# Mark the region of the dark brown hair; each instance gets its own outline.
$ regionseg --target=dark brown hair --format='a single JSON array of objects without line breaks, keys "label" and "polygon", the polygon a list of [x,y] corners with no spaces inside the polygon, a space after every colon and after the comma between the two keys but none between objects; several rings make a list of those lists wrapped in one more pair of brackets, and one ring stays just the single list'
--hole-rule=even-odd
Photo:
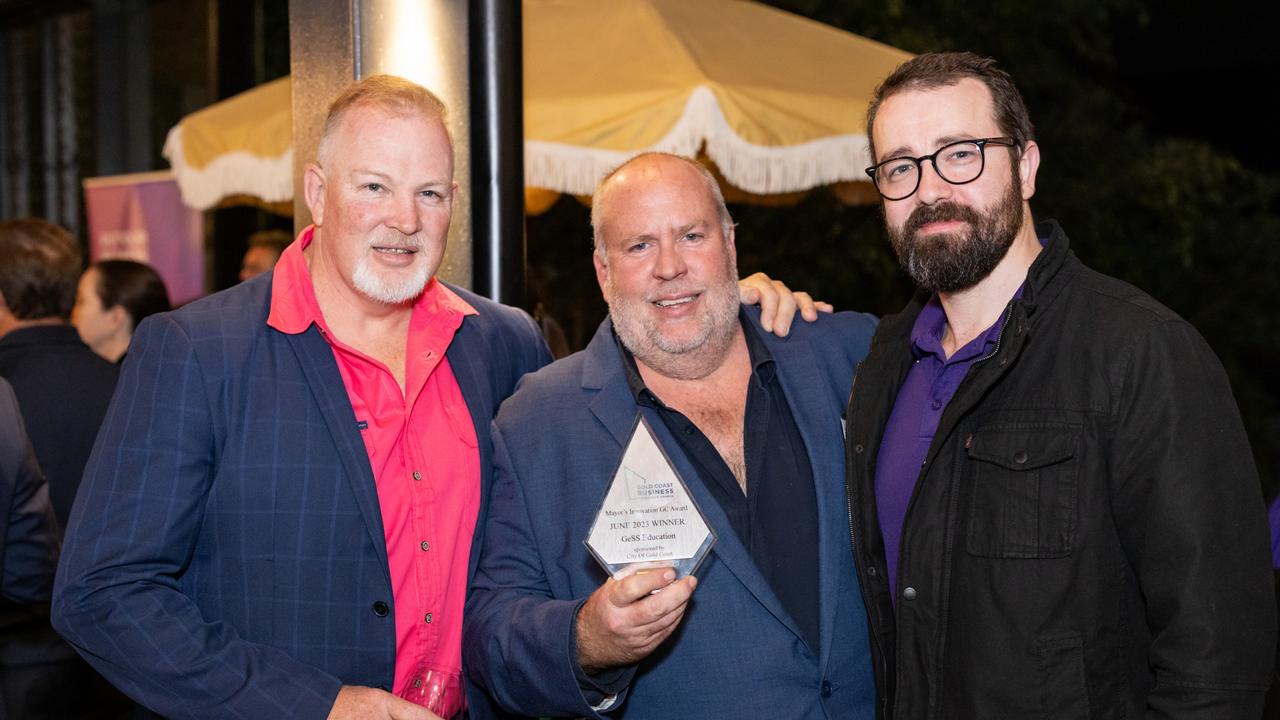
[{"label": "dark brown hair", "polygon": [[78,242],[62,227],[41,219],[25,218],[0,223],[0,292],[9,310],[16,318],[25,320],[55,317],[69,319],[81,270],[82,256]]},{"label": "dark brown hair", "polygon": [[273,229],[255,232],[248,237],[247,242],[249,247],[264,247],[274,252],[277,257],[281,255],[294,238],[288,231]]},{"label": "dark brown hair", "polygon": [[1034,140],[1034,129],[1024,102],[1010,75],[998,67],[994,59],[981,57],[971,52],[924,53],[900,65],[876,88],[867,115],[867,134],[873,161],[876,161],[872,131],[878,109],[885,99],[900,92],[915,90],[924,90],[953,85],[966,78],[974,78],[984,83],[991,93],[996,123],[1002,132],[1013,138],[1017,146],[1012,152],[1020,152],[1027,142]]},{"label": "dark brown hair", "polygon": [[152,314],[171,310],[171,303],[163,280],[151,266],[130,260],[111,259],[97,262],[91,266],[97,273],[96,289],[104,311],[116,306],[122,306],[131,319],[133,329],[144,318]]}]

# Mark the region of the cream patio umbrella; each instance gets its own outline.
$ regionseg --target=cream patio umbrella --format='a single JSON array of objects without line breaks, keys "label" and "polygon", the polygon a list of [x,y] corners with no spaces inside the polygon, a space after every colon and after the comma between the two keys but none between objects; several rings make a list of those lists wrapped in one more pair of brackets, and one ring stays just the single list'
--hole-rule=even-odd
[{"label": "cream patio umbrella", "polygon": [[[877,199],[861,169],[869,165],[863,128],[866,107],[875,85],[910,54],[846,32],[747,0],[523,0],[524,84],[526,207],[532,214],[547,208],[559,192],[587,196],[605,173],[638,152],[660,150],[708,157],[728,184],[726,195],[731,202],[791,203],[811,187],[835,184],[836,194],[848,203]],[[283,77],[188,115],[170,131],[164,148],[186,204],[200,210],[244,200],[274,203],[276,211],[291,213],[293,155],[290,80]]]},{"label": "cream patio umbrella", "polygon": [[605,173],[633,155],[650,149],[693,156],[703,152],[732,186],[756,195],[790,193],[844,181],[867,181],[863,168],[870,165],[864,128],[867,105],[876,84],[911,54],[814,21],[746,0],[523,0],[526,186],[587,196]]},{"label": "cream patio umbrella", "polygon": [[[269,205],[287,203],[293,198],[292,91],[290,79],[285,77],[256,87],[184,117],[168,134],[163,150],[164,157],[169,160],[185,205],[205,211],[231,199],[243,199]],[[292,208],[270,207],[287,215]]]}]

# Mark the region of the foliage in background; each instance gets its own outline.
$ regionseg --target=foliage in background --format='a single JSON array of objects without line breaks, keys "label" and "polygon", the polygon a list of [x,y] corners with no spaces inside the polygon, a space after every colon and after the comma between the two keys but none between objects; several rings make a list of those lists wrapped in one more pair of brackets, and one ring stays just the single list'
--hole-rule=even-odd
[{"label": "foliage in background", "polygon": [[[774,0],[769,4],[914,52],[962,49],[996,57],[1018,82],[1036,126],[1042,157],[1033,212],[1061,221],[1075,251],[1089,266],[1137,285],[1185,317],[1203,333],[1226,366],[1252,442],[1268,496],[1274,492],[1280,467],[1280,383],[1273,370],[1280,365],[1280,314],[1271,302],[1280,272],[1280,176],[1248,168],[1227,151],[1201,140],[1167,136],[1156,130],[1124,77],[1122,43],[1147,26],[1153,9],[1138,0],[1065,0],[1035,8],[1019,0],[850,3],[845,0]],[[737,227],[740,272],[762,270],[843,307],[884,314],[898,309],[912,292],[885,241],[878,208],[842,206],[828,191],[815,190],[794,207],[731,206]],[[564,324],[572,347],[583,347],[605,312],[590,263],[587,209],[565,197],[548,214],[528,220],[532,284],[549,312]]]}]

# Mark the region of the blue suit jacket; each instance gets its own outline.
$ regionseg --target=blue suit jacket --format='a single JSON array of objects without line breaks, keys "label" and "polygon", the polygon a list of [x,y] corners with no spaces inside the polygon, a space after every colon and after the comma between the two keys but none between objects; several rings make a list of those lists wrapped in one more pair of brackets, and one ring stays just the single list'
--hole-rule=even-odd
[{"label": "blue suit jacket", "polygon": [[[107,679],[143,704],[167,716],[223,718],[325,717],[342,683],[389,688],[393,678],[395,639],[392,595],[380,508],[366,451],[332,350],[316,328],[291,336],[268,327],[271,274],[143,322],[135,334],[118,389],[92,455],[72,515],[55,588],[54,624]],[[490,467],[489,422],[520,376],[550,361],[537,328],[526,314],[455,289],[480,314],[467,317],[446,352],[477,431],[482,474]]]},{"label": "blue suit jacket", "polygon": [[[633,718],[874,717],[874,694],[865,612],[855,575],[844,489],[842,415],[856,362],[866,353],[875,323],[868,316],[845,313],[813,323],[797,323],[786,340],[764,333],[814,472],[818,517],[796,519],[818,524],[821,647],[813,653],[736,536],[721,509],[658,416],[642,411],[719,538],[697,574],[700,581],[680,628],[650,656],[630,670],[633,679],[610,716]],[[606,320],[587,349],[525,378],[515,395],[504,404],[493,426],[495,470],[485,542],[464,615],[464,661],[471,679],[483,686],[508,713],[539,716],[569,715],[596,716],[577,684],[574,625],[577,608],[607,577],[582,544],[624,448],[638,410]],[[495,708],[472,708],[472,717],[501,712]]]}]

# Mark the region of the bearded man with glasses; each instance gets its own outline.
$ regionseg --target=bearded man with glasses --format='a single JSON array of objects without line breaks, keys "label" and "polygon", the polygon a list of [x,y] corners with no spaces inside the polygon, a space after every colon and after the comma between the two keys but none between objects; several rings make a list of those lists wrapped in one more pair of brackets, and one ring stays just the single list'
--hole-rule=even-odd
[{"label": "bearded man with glasses", "polygon": [[1227,378],[1217,359],[1195,328],[1139,290],[1086,268],[1069,249],[1066,234],[1055,221],[1033,222],[1030,206],[1041,156],[1025,106],[1010,77],[992,61],[965,52],[921,55],[899,67],[878,89],[867,118],[874,166],[867,169],[881,195],[887,232],[901,263],[921,290],[901,313],[884,319],[857,374],[847,413],[848,490],[854,554],[870,618],[881,718],[1258,718],[1271,666],[1276,622],[1264,515],[1257,473]]}]

